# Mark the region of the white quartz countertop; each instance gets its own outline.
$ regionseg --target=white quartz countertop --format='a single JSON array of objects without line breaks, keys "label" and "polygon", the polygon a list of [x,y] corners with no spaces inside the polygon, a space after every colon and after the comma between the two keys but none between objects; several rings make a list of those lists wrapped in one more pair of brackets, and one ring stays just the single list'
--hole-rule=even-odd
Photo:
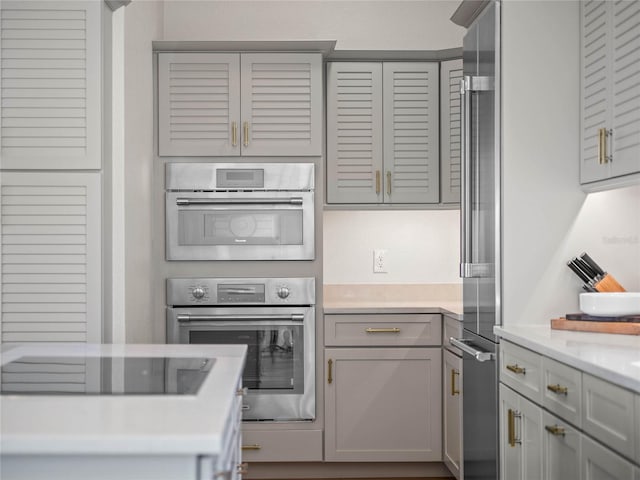
[{"label": "white quartz countertop", "polygon": [[[0,361],[2,365],[24,356],[133,357],[214,358],[213,366],[196,394],[178,395],[110,395],[90,394],[36,395],[0,394],[0,451],[3,455],[20,454],[89,454],[201,455],[217,455],[220,451],[235,403],[237,386],[241,376],[247,346],[227,345],[63,345],[3,346]],[[120,375],[115,365],[110,374],[112,379]]]},{"label": "white quartz countertop", "polygon": [[495,327],[495,333],[502,338],[598,377],[640,394],[640,336],[552,330],[549,325],[515,325],[511,326]]}]

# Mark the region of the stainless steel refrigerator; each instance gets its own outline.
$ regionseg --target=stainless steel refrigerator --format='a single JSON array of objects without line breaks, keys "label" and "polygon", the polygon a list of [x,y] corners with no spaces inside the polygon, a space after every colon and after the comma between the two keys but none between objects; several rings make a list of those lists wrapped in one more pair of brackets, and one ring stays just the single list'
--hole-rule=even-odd
[{"label": "stainless steel refrigerator", "polygon": [[501,160],[500,115],[500,1],[483,2],[483,7],[469,26],[463,42],[463,78],[461,86],[461,251],[460,274],[463,279],[463,299],[464,303],[463,336],[454,343],[463,350],[463,469],[465,480],[495,480],[499,477],[498,401],[498,382],[497,357],[499,346],[498,339],[493,332],[494,325],[501,323],[500,300],[500,168]]}]

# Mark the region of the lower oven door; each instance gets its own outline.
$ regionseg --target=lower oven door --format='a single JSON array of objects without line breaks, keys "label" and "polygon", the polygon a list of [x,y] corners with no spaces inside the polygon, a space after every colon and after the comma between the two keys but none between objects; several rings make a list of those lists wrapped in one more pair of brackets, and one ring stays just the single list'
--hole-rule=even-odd
[{"label": "lower oven door", "polygon": [[309,191],[271,192],[166,192],[166,260],[314,260],[314,193]]},{"label": "lower oven door", "polygon": [[243,420],[285,421],[298,420],[314,420],[315,413],[315,308],[311,306],[301,307],[171,308],[167,308],[167,343],[200,344],[244,344],[248,347],[246,363],[243,373],[243,386],[249,390],[243,401]]}]

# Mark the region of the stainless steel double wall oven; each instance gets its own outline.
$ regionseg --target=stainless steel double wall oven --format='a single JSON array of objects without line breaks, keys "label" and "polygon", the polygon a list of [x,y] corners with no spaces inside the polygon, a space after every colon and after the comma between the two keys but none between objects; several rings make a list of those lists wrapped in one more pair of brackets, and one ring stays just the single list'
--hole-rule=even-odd
[{"label": "stainless steel double wall oven", "polygon": [[[165,177],[166,225],[166,259],[170,261],[190,261],[180,270],[189,272],[192,261],[225,261],[222,277],[205,278],[193,275],[187,278],[168,278],[166,284],[167,311],[166,309],[167,343],[208,344],[247,344],[248,352],[242,383],[249,390],[243,402],[243,421],[302,421],[315,419],[315,279],[309,276],[290,278],[286,276],[288,261],[307,261],[315,259],[314,190],[314,163],[166,163]],[[233,261],[256,261],[256,271],[265,272],[263,261],[271,261],[273,277],[246,277],[246,264],[241,270],[245,275],[233,278]],[[298,272],[307,268],[293,268]],[[310,263],[308,271],[314,271]]]}]

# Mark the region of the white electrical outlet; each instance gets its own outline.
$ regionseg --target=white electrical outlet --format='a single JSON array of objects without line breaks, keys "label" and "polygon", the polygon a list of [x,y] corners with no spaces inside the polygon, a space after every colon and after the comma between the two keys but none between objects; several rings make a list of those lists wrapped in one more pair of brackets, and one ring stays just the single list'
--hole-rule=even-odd
[{"label": "white electrical outlet", "polygon": [[373,273],[387,273],[386,266],[386,259],[387,249],[374,249],[373,254]]}]

